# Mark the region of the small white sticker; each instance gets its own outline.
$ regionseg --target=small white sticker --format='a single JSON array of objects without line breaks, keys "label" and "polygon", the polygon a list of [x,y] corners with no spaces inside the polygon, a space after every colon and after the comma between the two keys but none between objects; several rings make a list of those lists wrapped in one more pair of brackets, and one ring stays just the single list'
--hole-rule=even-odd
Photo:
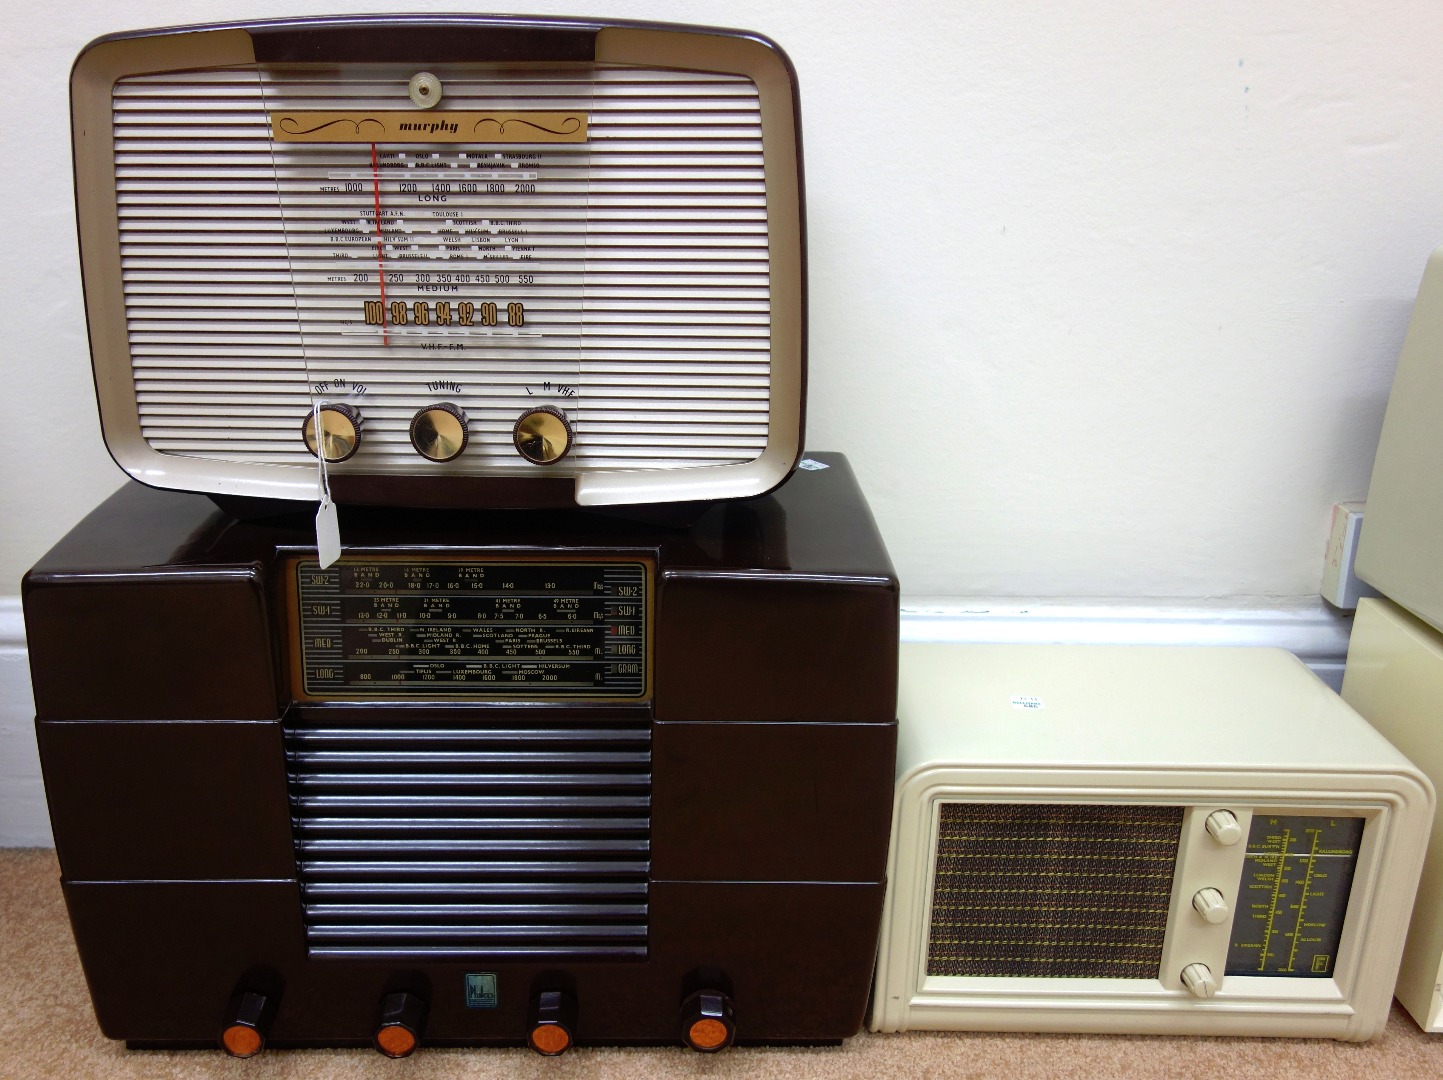
[{"label": "small white sticker", "polygon": [[818,471],[827,469],[831,466],[807,457],[798,462],[797,468],[808,471]]},{"label": "small white sticker", "polygon": [[1043,702],[1040,698],[1033,696],[1019,696],[1012,697],[1011,702],[1013,707],[1020,710],[1031,711],[1040,710],[1044,708]]}]

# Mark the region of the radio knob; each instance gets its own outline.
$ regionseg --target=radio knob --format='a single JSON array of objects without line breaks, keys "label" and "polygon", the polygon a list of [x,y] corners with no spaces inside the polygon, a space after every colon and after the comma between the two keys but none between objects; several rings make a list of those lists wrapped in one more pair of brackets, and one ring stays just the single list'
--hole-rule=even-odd
[{"label": "radio knob", "polygon": [[728,995],[718,990],[702,990],[690,995],[682,1004],[682,1039],[691,1049],[705,1053],[715,1053],[729,1047],[735,1039],[736,1029],[733,1003]]},{"label": "radio knob", "polygon": [[1205,829],[1221,846],[1233,846],[1242,839],[1242,829],[1235,815],[1230,810],[1215,810],[1205,820]]},{"label": "radio knob", "polygon": [[232,1057],[246,1058],[254,1056],[264,1049],[268,1033],[276,1012],[277,1001],[273,996],[254,991],[240,990],[234,994],[227,1008],[227,1020],[220,1037],[221,1047]]},{"label": "radio knob", "polygon": [[418,1046],[426,1022],[427,1004],[421,997],[406,991],[398,991],[388,994],[382,999],[379,1018],[373,1037],[373,1047],[383,1055],[392,1058],[406,1057],[413,1053]]},{"label": "radio knob", "polygon": [[316,415],[318,411],[321,430],[320,443],[323,447],[326,461],[333,463],[342,462],[354,455],[361,441],[362,419],[359,410],[349,404],[339,403],[327,403],[307,415],[302,427],[302,434],[306,446],[312,455],[317,455]]},{"label": "radio knob", "polygon": [[1184,985],[1191,993],[1200,998],[1207,999],[1215,995],[1218,989],[1218,984],[1209,967],[1201,963],[1193,963],[1185,966],[1181,973],[1181,980]]},{"label": "radio knob", "polygon": [[469,436],[467,420],[464,412],[454,404],[443,402],[428,406],[417,412],[411,422],[409,432],[412,445],[423,457],[436,462],[448,462],[459,456],[467,447]]},{"label": "radio knob", "polygon": [[542,465],[553,464],[565,457],[571,448],[573,433],[567,417],[561,410],[551,406],[540,406],[526,411],[517,421],[513,429],[513,441],[518,453],[529,461]]},{"label": "radio knob", "polygon": [[573,1044],[577,1018],[577,1004],[571,995],[557,991],[545,991],[533,998],[531,1009],[531,1025],[527,1040],[532,1049],[543,1056],[558,1056],[568,1050]]},{"label": "radio knob", "polygon": [[1192,905],[1205,921],[1211,924],[1219,924],[1225,922],[1230,914],[1230,909],[1224,897],[1218,889],[1211,887],[1205,887],[1197,892],[1192,899]]}]

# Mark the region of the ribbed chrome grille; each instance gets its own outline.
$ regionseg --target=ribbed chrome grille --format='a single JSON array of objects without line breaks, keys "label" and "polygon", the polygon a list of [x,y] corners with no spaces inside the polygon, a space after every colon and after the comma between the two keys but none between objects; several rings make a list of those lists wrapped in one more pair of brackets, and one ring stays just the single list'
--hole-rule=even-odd
[{"label": "ribbed chrome grille", "polygon": [[363,450],[338,471],[413,472],[419,461],[407,438],[410,417],[439,396],[427,384],[454,380],[471,425],[472,444],[446,471],[481,474],[530,469],[510,447],[510,427],[544,381],[576,390],[565,403],[578,434],[574,452],[556,472],[733,464],[757,458],[767,443],[771,370],[768,235],[757,90],[746,78],[636,69],[500,70],[489,76],[441,66],[446,108],[580,109],[589,115],[589,140],[577,150],[547,148],[555,162],[575,153],[575,179],[565,179],[568,166],[503,211],[522,224],[536,282],[523,292],[528,330],[540,335],[522,345],[512,336],[460,352],[435,351],[435,345],[385,345],[349,329],[361,306],[335,282],[337,251],[362,251],[356,236],[336,237],[337,219],[368,214],[372,192],[318,196],[312,176],[356,164],[332,144],[272,144],[269,110],[397,108],[393,87],[380,70],[224,70],[130,77],[116,84],[113,100],[121,256],[132,365],[143,437],[155,450],[190,456],[311,467],[297,433],[316,383],[339,379],[367,385]]},{"label": "ribbed chrome grille", "polygon": [[640,959],[646,956],[650,813],[650,730],[648,721],[593,721],[490,727],[479,721],[411,727],[326,724],[323,716],[287,727],[286,741],[308,948],[313,957]]}]

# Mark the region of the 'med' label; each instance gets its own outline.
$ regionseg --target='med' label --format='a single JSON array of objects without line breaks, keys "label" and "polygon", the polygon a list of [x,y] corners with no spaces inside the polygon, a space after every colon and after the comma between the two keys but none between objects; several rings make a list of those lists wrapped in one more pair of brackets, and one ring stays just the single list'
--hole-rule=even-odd
[{"label": "'med' label", "polygon": [[490,973],[467,973],[465,977],[465,1000],[467,1008],[480,1008],[493,1009],[498,1007],[497,975]]}]

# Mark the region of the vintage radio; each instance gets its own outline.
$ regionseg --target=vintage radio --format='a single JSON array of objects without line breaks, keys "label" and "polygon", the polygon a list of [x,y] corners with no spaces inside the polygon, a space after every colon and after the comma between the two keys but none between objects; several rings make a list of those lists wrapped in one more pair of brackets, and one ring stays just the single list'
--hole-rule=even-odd
[{"label": "vintage radio", "polygon": [[[1386,598],[1361,600],[1351,638],[1343,685],[1344,699],[1422,766],[1436,784],[1443,783],[1443,584],[1437,556],[1443,543],[1443,382],[1443,247],[1428,259],[1396,371],[1368,492],[1366,520],[1357,555],[1357,574],[1383,592]],[[1443,1031],[1443,838],[1435,827],[1396,989],[1398,997],[1425,1031]]]},{"label": "vintage radio", "polygon": [[1356,568],[1358,576],[1438,630],[1443,630],[1443,582],[1438,556],[1443,535],[1443,417],[1443,250],[1440,246],[1428,259],[1394,377],[1367,497],[1365,526],[1359,540]]},{"label": "vintage radio", "polygon": [[738,1042],[834,1042],[857,1032],[864,1018],[882,906],[895,747],[897,580],[843,457],[815,455],[771,496],[716,505],[683,530],[564,511],[342,510],[348,546],[337,565],[320,567],[307,515],[238,521],[201,496],[127,484],[56,546],[26,577],[24,603],[42,763],[66,900],[98,1017],[106,1035],[143,1046],[224,1045],[243,1055],[264,1045],[367,1045],[396,1055],[424,1043],[524,1043],[551,1054],[575,1042],[686,1042],[701,1050]]},{"label": "vintage radio", "polygon": [[1271,1035],[1366,1040],[1385,1025],[1435,802],[1429,780],[1289,653],[1267,649],[903,645],[899,682],[898,785],[887,901],[870,1023],[872,1030],[949,1029]]},{"label": "vintage radio", "polygon": [[802,450],[805,329],[799,137],[793,72],[781,51],[753,34],[640,24],[452,15],[336,18],[187,28],[101,38],[80,55],[71,78],[78,219],[90,340],[105,441],[119,465],[146,485],[231,496],[315,501],[321,452],[337,502],[459,507],[659,504],[756,496],[779,485]]},{"label": "vintage radio", "polygon": [[[1342,690],[1344,699],[1437,782],[1443,778],[1443,635],[1385,598],[1365,598],[1360,601],[1350,642]],[[1398,998],[1425,1031],[1443,1032],[1443,826],[1437,812],[1395,992]]]}]

